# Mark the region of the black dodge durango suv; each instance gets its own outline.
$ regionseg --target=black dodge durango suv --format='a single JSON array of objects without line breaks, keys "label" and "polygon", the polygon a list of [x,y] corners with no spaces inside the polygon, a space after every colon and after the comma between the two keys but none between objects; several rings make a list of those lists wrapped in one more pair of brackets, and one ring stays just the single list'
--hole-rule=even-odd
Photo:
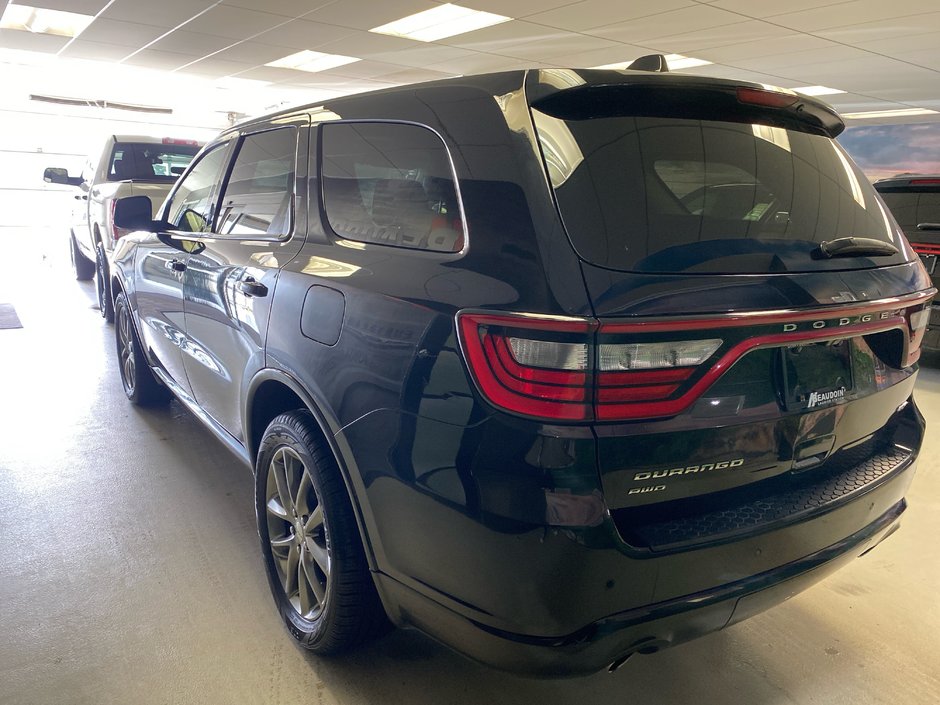
[{"label": "black dodge durango suv", "polygon": [[925,428],[912,395],[933,286],[881,199],[833,138],[844,126],[832,109],[813,99],[755,84],[651,72],[554,69],[511,72],[402,87],[284,111],[230,128],[200,151],[153,222],[146,199],[122,199],[114,214],[119,225],[137,229],[116,247],[113,285],[121,378],[130,401],[145,405],[175,396],[255,472],[258,531],[274,600],[292,636],[315,653],[335,653],[363,641],[389,624],[414,627],[478,661],[529,674],[566,675],[592,672],[733,624],[793,595],[873,547],[897,527]]}]

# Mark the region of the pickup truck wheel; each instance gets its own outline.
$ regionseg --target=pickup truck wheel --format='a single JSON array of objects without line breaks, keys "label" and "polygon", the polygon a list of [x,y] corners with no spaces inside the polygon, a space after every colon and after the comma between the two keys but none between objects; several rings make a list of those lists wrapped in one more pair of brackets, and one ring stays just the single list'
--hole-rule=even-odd
[{"label": "pickup truck wheel", "polygon": [[109,323],[114,322],[114,303],[111,295],[110,284],[109,269],[106,256],[103,245],[99,242],[96,246],[96,256],[95,269],[97,296],[99,308],[102,317]]},{"label": "pickup truck wheel", "polygon": [[332,453],[320,440],[315,422],[306,410],[280,414],[268,426],[260,446],[256,466],[256,511],[263,556],[271,590],[280,613],[290,633],[304,648],[321,655],[338,653],[363,643],[387,627],[387,620],[369,571],[349,496]]},{"label": "pickup truck wheel", "polygon": [[171,397],[169,390],[158,382],[143,355],[127,299],[124,293],[120,291],[114,304],[115,314],[115,335],[120,375],[125,394],[132,403],[139,406],[149,406],[167,402]]},{"label": "pickup truck wheel", "polygon": [[76,280],[83,281],[89,281],[95,274],[95,263],[88,259],[80,250],[75,239],[74,234],[70,233],[69,238],[70,259],[72,267]]}]

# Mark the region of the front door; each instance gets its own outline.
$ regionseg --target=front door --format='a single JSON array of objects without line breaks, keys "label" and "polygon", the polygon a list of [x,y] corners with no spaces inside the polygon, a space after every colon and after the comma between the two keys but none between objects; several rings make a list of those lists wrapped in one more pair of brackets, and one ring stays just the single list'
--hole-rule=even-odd
[{"label": "front door", "polygon": [[153,236],[139,246],[135,262],[136,306],[143,345],[149,349],[153,361],[187,394],[191,392],[183,361],[183,350],[186,346],[183,295],[183,282],[190,256],[185,247],[185,240],[172,239],[174,235],[204,231],[206,223],[212,220],[214,197],[229,150],[225,143],[204,154],[176,187],[167,204],[163,217],[168,223],[168,231]]},{"label": "front door", "polygon": [[244,441],[241,415],[242,395],[250,377],[264,366],[264,336],[279,268],[298,253],[305,233],[305,215],[295,194],[295,183],[304,182],[307,148],[307,120],[305,116],[290,124],[267,125],[240,137],[234,149],[234,159],[222,189],[211,238],[200,239],[187,264],[184,280],[186,338],[183,360],[196,402],[237,440]]}]

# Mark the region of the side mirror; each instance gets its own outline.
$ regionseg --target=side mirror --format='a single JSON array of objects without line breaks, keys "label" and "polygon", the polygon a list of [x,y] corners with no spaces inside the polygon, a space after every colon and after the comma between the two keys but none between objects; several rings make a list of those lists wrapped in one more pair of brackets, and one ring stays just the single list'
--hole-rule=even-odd
[{"label": "side mirror", "polygon": [[150,198],[146,196],[131,196],[119,199],[115,202],[113,214],[113,222],[116,227],[129,231],[136,230],[155,231],[157,228],[152,218],[152,203]]},{"label": "side mirror", "polygon": [[70,177],[67,170],[64,168],[51,167],[44,169],[43,180],[48,183],[78,186],[82,181],[81,177]]}]

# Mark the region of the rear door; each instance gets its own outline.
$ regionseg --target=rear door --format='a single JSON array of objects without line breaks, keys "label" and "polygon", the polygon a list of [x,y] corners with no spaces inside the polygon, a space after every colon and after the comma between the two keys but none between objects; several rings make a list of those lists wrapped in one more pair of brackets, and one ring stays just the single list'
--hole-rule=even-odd
[{"label": "rear door", "polygon": [[264,364],[264,339],[279,268],[298,253],[306,230],[305,210],[297,184],[306,178],[308,118],[304,115],[254,127],[238,138],[220,192],[218,211],[212,221],[211,236],[195,239],[184,277],[186,343],[183,348],[185,368],[195,397],[200,406],[236,439],[243,439],[240,401],[245,381]]}]

